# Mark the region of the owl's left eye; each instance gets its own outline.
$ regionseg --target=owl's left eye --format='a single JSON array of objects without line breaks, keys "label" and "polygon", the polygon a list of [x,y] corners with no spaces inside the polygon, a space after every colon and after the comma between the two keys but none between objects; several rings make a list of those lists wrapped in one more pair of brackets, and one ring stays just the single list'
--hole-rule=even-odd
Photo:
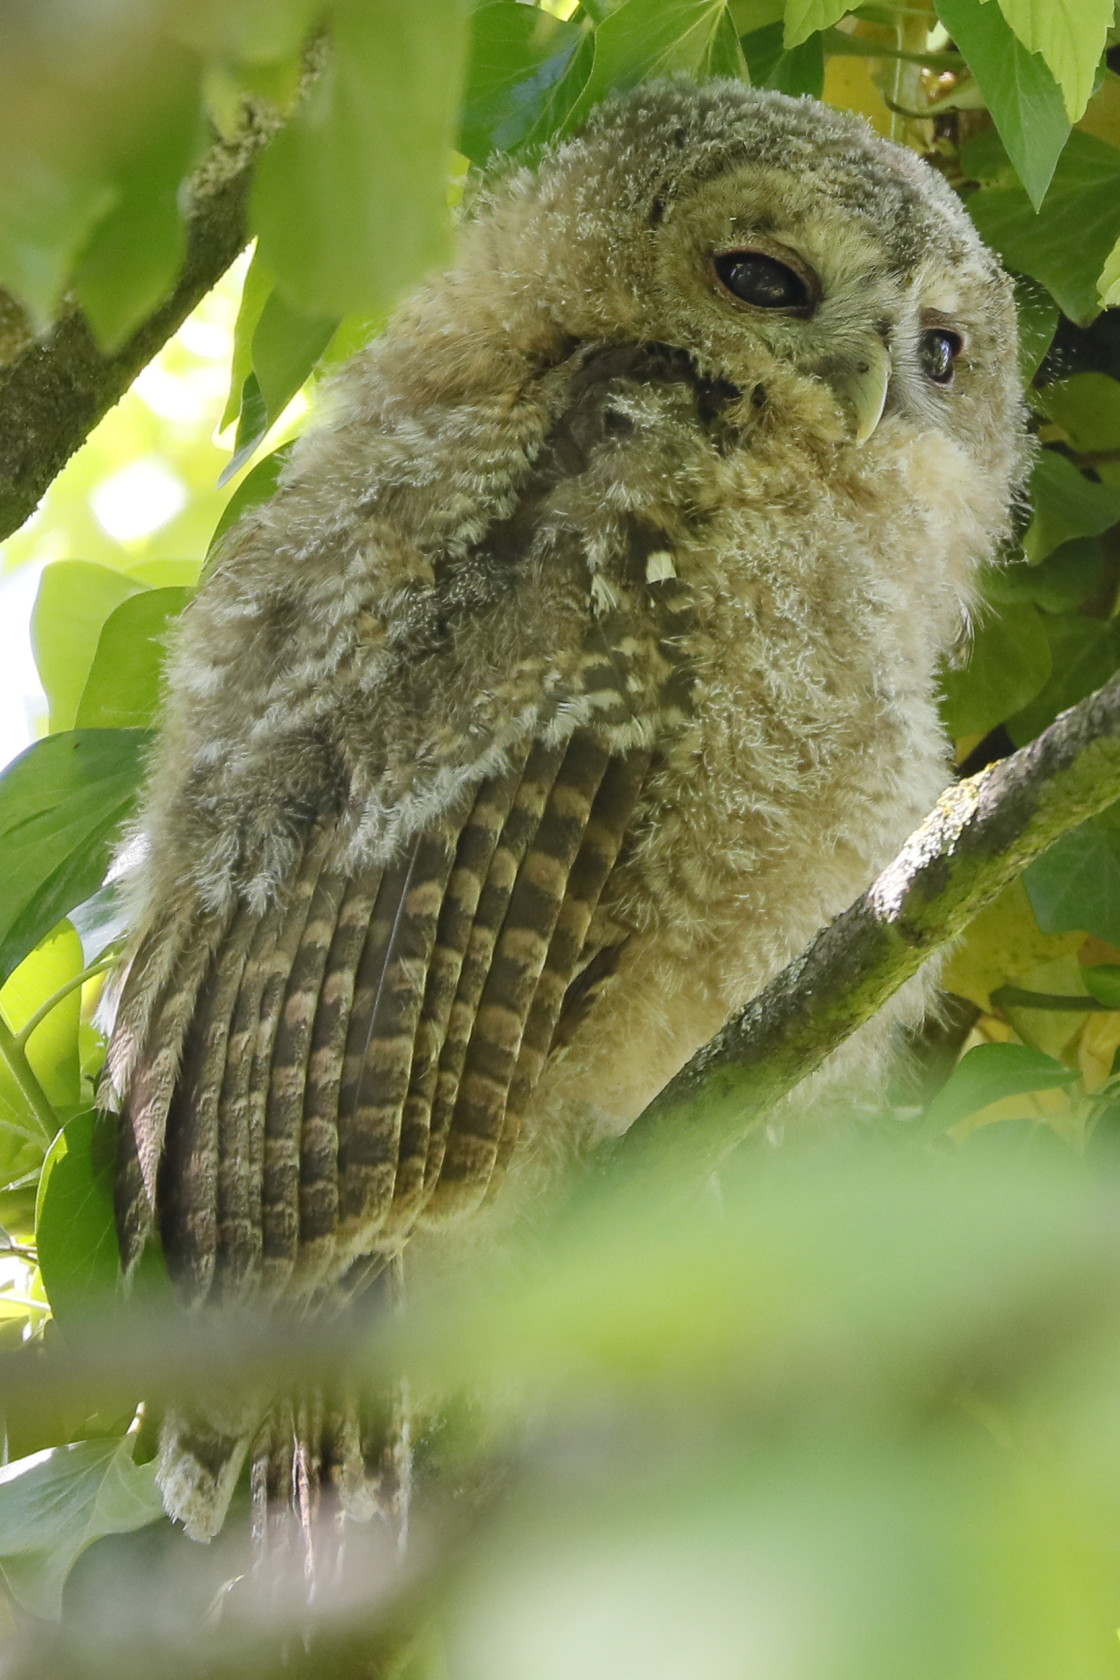
[{"label": "owl's left eye", "polygon": [[806,278],[790,265],[767,253],[758,250],[743,249],[717,253],[713,260],[716,275],[726,290],[739,300],[758,308],[788,313],[807,314],[813,309],[815,298]]},{"label": "owl's left eye", "polygon": [[919,354],[923,370],[933,382],[944,385],[951,383],[954,375],[954,363],[962,348],[962,341],[958,335],[945,329],[939,328],[925,332],[922,336]]}]

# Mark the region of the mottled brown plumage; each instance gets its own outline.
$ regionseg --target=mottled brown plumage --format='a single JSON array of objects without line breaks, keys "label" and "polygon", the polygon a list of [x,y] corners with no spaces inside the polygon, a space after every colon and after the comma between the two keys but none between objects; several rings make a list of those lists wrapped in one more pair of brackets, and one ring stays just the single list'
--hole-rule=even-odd
[{"label": "mottled brown plumage", "polygon": [[[435,1254],[520,1162],[525,1182],[542,1163],[629,1123],[668,1076],[881,867],[940,788],[946,759],[934,698],[936,661],[962,631],[974,568],[1002,538],[1025,460],[1011,291],[948,188],[918,160],[823,106],[728,84],[665,83],[607,104],[580,136],[480,194],[464,227],[459,264],[416,296],[338,378],[325,418],[300,442],[273,501],[243,518],[181,625],[143,828],[147,846],[111,1055],[111,1093],[123,1116],[118,1208],[125,1265],[158,1235],[183,1302],[241,1312],[329,1313],[393,1268],[406,1241]],[[159,1470],[169,1510],[201,1537],[216,1531],[252,1437],[257,1488],[313,1508],[322,1481],[356,1514],[400,1504],[401,1462],[342,1398],[311,1394],[166,1419]],[[860,1036],[851,1066],[866,1074],[880,1055],[889,1021]]]}]

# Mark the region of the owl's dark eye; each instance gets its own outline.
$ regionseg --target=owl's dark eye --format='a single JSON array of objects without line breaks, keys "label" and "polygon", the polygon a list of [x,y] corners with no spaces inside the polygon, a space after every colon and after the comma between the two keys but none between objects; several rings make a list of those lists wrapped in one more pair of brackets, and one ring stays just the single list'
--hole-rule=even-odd
[{"label": "owl's dark eye", "polygon": [[718,253],[714,258],[715,272],[722,285],[737,299],[758,308],[787,312],[808,313],[816,300],[805,278],[792,267],[767,253],[747,249]]},{"label": "owl's dark eye", "polygon": [[955,361],[962,348],[962,342],[958,334],[939,328],[925,332],[922,336],[919,355],[924,372],[935,383],[948,385],[953,379]]}]

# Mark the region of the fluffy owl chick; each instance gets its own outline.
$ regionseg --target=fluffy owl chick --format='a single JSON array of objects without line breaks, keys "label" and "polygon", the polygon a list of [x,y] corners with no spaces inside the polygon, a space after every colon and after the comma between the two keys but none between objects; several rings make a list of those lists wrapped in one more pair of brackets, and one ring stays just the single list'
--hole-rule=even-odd
[{"label": "fluffy owl chick", "polygon": [[[914,156],[823,105],[724,82],[655,84],[602,106],[584,132],[481,193],[463,230],[458,265],[414,296],[337,380],[328,414],[296,447],[274,498],[244,517],[181,623],[142,829],[147,845],[111,1057],[111,1094],[122,1116],[118,1219],[125,1266],[157,1235],[183,1303],[254,1315],[331,1312],[385,1270],[417,1227],[434,1232],[488,1199],[509,1160],[559,1152],[574,1137],[624,1129],[668,1077],[885,863],[945,782],[947,755],[934,704],[934,664],[959,631],[974,569],[1001,539],[1024,457],[1012,290],[946,184]],[[357,1422],[308,1398],[278,1424],[246,1406],[167,1418],[159,1471],[169,1510],[200,1538],[217,1531],[247,1447],[274,1491],[321,1481],[359,1511],[376,1468]]]}]

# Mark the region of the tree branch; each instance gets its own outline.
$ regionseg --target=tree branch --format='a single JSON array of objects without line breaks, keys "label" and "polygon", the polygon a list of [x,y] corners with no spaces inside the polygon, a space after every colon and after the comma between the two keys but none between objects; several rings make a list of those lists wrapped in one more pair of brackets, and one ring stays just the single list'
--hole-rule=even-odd
[{"label": "tree branch", "polygon": [[173,290],[122,346],[108,353],[99,348],[85,314],[73,303],[43,337],[34,339],[13,301],[0,296],[0,350],[7,358],[0,370],[0,540],[14,533],[33,512],[47,487],[95,426],[229,266],[247,242],[246,207],[253,166],[259,152],[282,122],[272,109],[252,107],[238,135],[215,146],[191,180],[185,257]]},{"label": "tree branch", "polygon": [[701,1176],[711,1173],[775,1104],[817,1068],[840,1043],[872,1016],[936,949],[962,932],[974,916],[1051,843],[1081,822],[1120,798],[1120,681],[1120,676],[1064,714],[1030,745],[949,790],[868,892],[819,934],[812,944],[685,1066],[621,1139],[612,1154],[611,1169],[628,1175],[672,1152],[675,1165]]}]

